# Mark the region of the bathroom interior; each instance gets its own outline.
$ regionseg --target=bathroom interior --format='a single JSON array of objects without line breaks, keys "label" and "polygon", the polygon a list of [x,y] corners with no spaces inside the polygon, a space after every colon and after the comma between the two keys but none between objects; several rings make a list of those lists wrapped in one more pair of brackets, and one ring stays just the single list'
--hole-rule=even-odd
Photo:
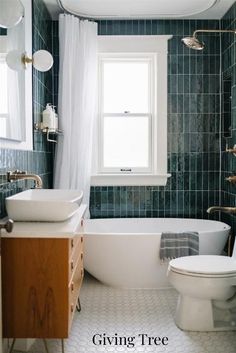
[{"label": "bathroom interior", "polygon": [[0,353],[24,352],[35,353],[159,352],[174,353],[236,353],[236,244],[234,240],[236,229],[236,2],[232,0],[189,0],[141,1],[96,0],[87,1],[65,0],[0,0],[0,203],[1,271]]}]

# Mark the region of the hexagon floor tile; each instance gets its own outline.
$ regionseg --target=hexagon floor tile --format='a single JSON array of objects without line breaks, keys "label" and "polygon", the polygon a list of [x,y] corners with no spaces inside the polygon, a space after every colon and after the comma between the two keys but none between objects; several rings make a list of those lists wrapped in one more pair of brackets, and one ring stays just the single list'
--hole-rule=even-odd
[{"label": "hexagon floor tile", "polygon": [[[65,341],[65,353],[76,353],[123,352],[127,353],[131,352],[176,353],[236,353],[236,332],[215,332],[211,333],[187,332],[182,331],[175,326],[173,319],[177,298],[177,294],[174,289],[160,290],[129,290],[112,288],[104,285],[95,280],[91,277],[87,276],[84,282],[81,292],[81,299],[82,311],[79,313],[75,313],[71,334],[69,339]],[[168,345],[155,345],[152,340],[152,345],[148,345],[148,339],[145,335],[144,341],[142,345],[142,333],[152,337],[168,337]],[[60,340],[48,340],[49,353],[61,353]],[[30,351],[30,353],[44,353],[44,347],[41,340],[37,340]],[[99,336],[96,336],[95,345],[92,340],[94,335],[100,335],[106,338],[104,344],[99,345]],[[110,345],[108,342],[108,337],[116,337],[118,345],[114,345],[114,338]],[[128,343],[128,337],[135,337],[130,339]],[[156,343],[160,342],[156,339]]]}]

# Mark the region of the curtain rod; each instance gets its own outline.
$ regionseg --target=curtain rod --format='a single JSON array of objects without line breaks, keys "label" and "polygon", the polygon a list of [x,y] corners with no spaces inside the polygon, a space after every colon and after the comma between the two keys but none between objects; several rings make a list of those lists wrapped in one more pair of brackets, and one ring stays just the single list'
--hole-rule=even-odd
[{"label": "curtain rod", "polygon": [[87,19],[89,18],[84,15],[76,12],[65,7],[63,3],[62,4],[62,0],[57,0],[57,2],[59,6],[64,12],[65,14],[69,14],[74,15],[80,18],[81,19]]},{"label": "curtain rod", "polygon": [[57,2],[59,6],[64,12],[66,14],[70,14],[80,18],[82,20],[91,20],[93,21],[100,20],[103,19],[95,16],[89,16],[85,14],[79,13],[68,8],[63,4],[62,0],[57,0]]}]

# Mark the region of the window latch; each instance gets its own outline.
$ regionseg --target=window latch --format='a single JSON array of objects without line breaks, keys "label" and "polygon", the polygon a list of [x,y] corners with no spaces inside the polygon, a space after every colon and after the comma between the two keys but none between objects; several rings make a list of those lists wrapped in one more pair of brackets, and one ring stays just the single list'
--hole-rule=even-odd
[{"label": "window latch", "polygon": [[133,170],[129,168],[121,168],[120,171],[125,172],[130,172]]}]

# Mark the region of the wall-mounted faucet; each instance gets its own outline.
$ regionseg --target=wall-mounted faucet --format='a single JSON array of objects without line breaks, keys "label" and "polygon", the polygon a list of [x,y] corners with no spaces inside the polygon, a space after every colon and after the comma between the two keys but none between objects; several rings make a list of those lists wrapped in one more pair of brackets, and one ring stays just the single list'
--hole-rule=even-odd
[{"label": "wall-mounted faucet", "polygon": [[208,214],[218,211],[220,211],[224,213],[232,214],[236,214],[236,207],[224,207],[218,206],[215,206],[211,207],[207,209],[207,213],[210,213]]},{"label": "wall-mounted faucet", "polygon": [[11,171],[7,172],[7,181],[9,182],[13,182],[13,181],[26,179],[30,180],[34,180],[35,182],[35,188],[42,188],[42,180],[40,176],[35,174],[29,174],[25,171],[14,170],[16,171]]},{"label": "wall-mounted faucet", "polygon": [[236,176],[228,176],[230,177],[226,177],[225,180],[231,182],[229,183],[234,183],[235,185],[236,181]]},{"label": "wall-mounted faucet", "polygon": [[234,148],[229,148],[228,145],[228,143],[226,146],[226,150],[225,151],[229,153],[233,153],[236,157],[236,144],[232,147]]}]

